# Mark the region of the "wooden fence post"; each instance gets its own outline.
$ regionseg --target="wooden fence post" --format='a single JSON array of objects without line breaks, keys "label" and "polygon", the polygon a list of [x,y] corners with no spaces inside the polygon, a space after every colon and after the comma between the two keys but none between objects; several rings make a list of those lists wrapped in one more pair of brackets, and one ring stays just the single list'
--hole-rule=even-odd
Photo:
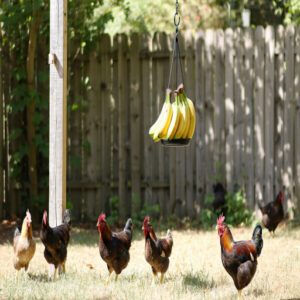
[{"label": "wooden fence post", "polygon": [[3,107],[4,103],[3,100],[2,79],[2,37],[0,32],[0,221],[3,217],[3,213],[4,195],[4,181],[3,174],[4,169],[3,167],[4,163],[3,156],[3,148],[4,144],[3,127],[4,122],[3,113]]},{"label": "wooden fence post", "polygon": [[49,133],[50,137],[49,144],[49,220],[50,226],[56,226],[62,223],[62,218],[63,212],[66,206],[66,186],[67,132],[67,101],[66,97],[67,91],[67,0],[60,1],[52,0],[50,2],[50,52],[49,56],[50,70],[50,95],[49,99],[50,105],[50,116]]}]

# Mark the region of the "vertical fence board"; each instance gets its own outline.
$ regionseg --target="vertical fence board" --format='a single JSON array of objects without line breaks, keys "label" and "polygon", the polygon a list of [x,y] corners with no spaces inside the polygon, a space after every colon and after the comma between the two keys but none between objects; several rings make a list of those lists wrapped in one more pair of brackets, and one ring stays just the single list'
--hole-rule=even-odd
[{"label": "vertical fence board", "polygon": [[[185,156],[186,164],[186,191],[187,211],[187,215],[191,218],[195,217],[194,200],[194,176],[195,154],[195,137],[190,141],[190,145],[186,149],[186,158]],[[193,36],[191,32],[187,32],[185,35],[185,45],[186,45],[185,49],[186,57],[185,88],[187,96],[194,102],[195,100],[195,93],[194,89],[195,83],[195,72],[194,65],[195,67],[194,54],[194,40]]]},{"label": "vertical fence board", "polygon": [[[89,79],[89,86],[87,90],[88,109],[86,121],[87,145],[87,177],[90,183],[97,184],[100,180],[100,171],[103,166],[101,164],[101,156],[103,149],[101,141],[102,139],[101,132],[101,128],[103,125],[103,118],[101,118],[101,102],[99,98],[100,92],[100,84],[98,75],[100,71],[100,67],[97,55],[97,52],[92,52],[89,57],[87,75]],[[100,208],[99,204],[101,199],[99,193],[94,189],[90,189],[86,192],[87,216],[90,219],[96,219],[96,212],[99,212]]]},{"label": "vertical fence board", "polygon": [[254,58],[255,62],[254,66],[255,70],[254,95],[254,144],[255,174],[255,186],[256,200],[261,201],[263,200],[264,174],[264,160],[265,156],[264,139],[264,47],[265,43],[264,38],[264,30],[262,26],[258,26],[255,31],[255,39]]},{"label": "vertical fence board", "polygon": [[196,36],[195,43],[195,76],[196,82],[195,93],[196,99],[195,97],[196,120],[195,137],[196,165],[196,209],[197,213],[199,213],[203,202],[205,191],[204,165],[205,155],[204,139],[205,129],[204,106],[204,81],[205,75],[204,66],[205,62],[204,55],[204,40],[205,36],[204,31],[199,31]]},{"label": "vertical fence board", "polygon": [[3,178],[4,172],[4,167],[3,169],[4,163],[4,159],[3,150],[4,144],[3,127],[4,123],[3,112],[4,103],[3,100],[2,79],[2,75],[3,71],[2,66],[2,36],[0,33],[0,221],[3,217],[3,213],[4,197],[4,176]]},{"label": "vertical fence board", "polygon": [[101,106],[99,115],[100,115],[102,119],[101,126],[100,131],[101,129],[101,168],[100,172],[101,184],[101,188],[98,192],[98,197],[97,201],[100,201],[99,206],[101,211],[107,211],[109,208],[110,184],[111,176],[111,158],[112,138],[111,121],[112,111],[111,106],[112,96],[111,98],[112,90],[112,79],[111,56],[111,45],[110,36],[106,34],[101,36],[99,42],[99,50],[101,66],[100,73],[100,96]]},{"label": "vertical fence board", "polygon": [[295,190],[295,201],[296,211],[299,215],[300,211],[300,136],[299,132],[300,126],[300,27],[296,28],[295,41],[295,48],[296,52],[295,61],[295,69],[294,88],[295,96],[294,96],[296,103],[295,119],[294,128],[295,128],[294,132],[295,146],[294,151],[295,155],[294,166]]},{"label": "vertical fence board", "polygon": [[288,211],[292,214],[291,209],[294,207],[293,202],[293,187],[294,183],[293,176],[293,161],[294,157],[293,153],[294,145],[294,133],[293,135],[294,115],[295,110],[294,103],[294,86],[293,82],[294,78],[294,40],[295,28],[292,26],[288,26],[286,30],[285,40],[286,68],[286,81],[285,85],[286,89],[286,96],[284,100],[284,126],[283,130],[284,138],[284,154],[283,158],[284,162],[284,184],[287,190],[288,197],[287,198]]},{"label": "vertical fence board", "polygon": [[151,204],[152,198],[152,172],[153,164],[152,160],[153,146],[154,148],[153,142],[148,133],[153,121],[152,114],[153,107],[151,104],[152,81],[151,70],[151,64],[150,53],[152,49],[152,40],[150,35],[144,34],[141,39],[141,51],[142,55],[141,66],[142,87],[141,87],[143,111],[143,118],[144,122],[142,122],[143,126],[144,144],[144,152],[143,156],[144,170],[144,175],[145,189],[144,198],[147,205]]},{"label": "vertical fence board", "polygon": [[243,32],[240,28],[236,28],[234,39],[235,41],[235,50],[234,73],[234,113],[234,141],[235,139],[234,148],[234,182],[239,188],[244,187],[244,175],[245,177],[244,169],[245,171],[244,165],[245,161],[244,150],[245,143],[244,139],[245,113],[244,84],[242,74],[243,62],[244,50],[242,36]]},{"label": "vertical fence board", "polygon": [[277,193],[283,186],[283,157],[284,139],[283,134],[284,114],[283,110],[284,100],[284,85],[285,77],[284,54],[284,40],[285,30],[283,26],[278,26],[275,33],[276,37],[275,46],[276,52],[279,53],[275,57],[275,66],[276,70],[275,83],[275,100],[276,108],[275,112],[276,116],[275,141],[274,139],[275,147],[275,192]]},{"label": "vertical fence board", "polygon": [[269,26],[265,29],[265,113],[264,111],[265,119],[264,129],[265,139],[265,184],[264,195],[263,199],[265,203],[273,201],[274,197],[274,59],[275,37],[274,31],[273,27]]},{"label": "vertical fence board", "polygon": [[140,60],[139,56],[140,52],[140,39],[138,34],[134,34],[131,36],[130,55],[130,122],[130,141],[132,146],[131,149],[131,177],[132,187],[131,191],[132,211],[134,213],[138,213],[141,208],[141,140],[141,110],[140,87]]},{"label": "vertical fence board", "polygon": [[214,149],[214,113],[215,105],[214,101],[213,76],[213,72],[214,46],[214,30],[208,29],[205,34],[205,55],[206,59],[205,72],[205,119],[206,123],[205,140],[205,165],[206,173],[205,171],[206,179],[206,192],[212,192],[213,179],[215,175],[215,165],[213,153]]},{"label": "vertical fence board", "polygon": [[215,130],[214,151],[214,158],[216,174],[216,180],[224,183],[225,179],[225,104],[224,100],[225,92],[224,71],[225,73],[224,64],[224,53],[225,49],[224,38],[224,30],[217,30],[215,36],[215,50],[214,73],[215,76],[214,81],[214,95],[215,99],[214,114],[214,126]]},{"label": "vertical fence board", "polygon": [[255,202],[254,191],[254,156],[253,158],[254,151],[253,147],[254,143],[253,136],[254,132],[253,125],[254,114],[253,95],[253,80],[254,76],[253,67],[253,32],[251,28],[245,30],[244,40],[245,54],[245,59],[243,79],[245,84],[245,143],[246,174],[246,195],[248,200],[248,204],[249,208],[254,209]]},{"label": "vertical fence board", "polygon": [[[80,182],[82,180],[81,171],[82,162],[81,155],[81,150],[82,146],[81,139],[81,103],[83,95],[82,94],[82,83],[81,85],[82,69],[80,63],[76,58],[72,63],[73,69],[70,84],[72,88],[70,96],[71,98],[69,101],[71,105],[71,109],[69,115],[69,126],[70,146],[68,158],[69,160],[70,179],[72,183]],[[70,199],[72,203],[73,208],[72,217],[75,220],[80,220],[82,211],[81,202],[82,193],[80,188],[74,189],[72,185],[70,188]]]},{"label": "vertical fence board", "polygon": [[118,148],[119,170],[118,186],[119,204],[120,217],[123,221],[129,216],[131,207],[130,202],[128,198],[127,183],[127,165],[128,161],[127,142],[128,144],[127,135],[127,123],[128,117],[127,96],[126,89],[128,72],[127,71],[127,60],[126,53],[128,45],[126,35],[123,34],[118,36],[118,98],[119,106],[118,117],[119,115],[118,124]]},{"label": "vertical fence board", "polygon": [[232,192],[234,183],[233,181],[234,153],[234,101],[233,96],[234,90],[233,83],[233,58],[234,54],[233,43],[233,29],[226,29],[225,34],[225,108],[226,122],[225,126],[226,136],[226,181],[228,190]]}]

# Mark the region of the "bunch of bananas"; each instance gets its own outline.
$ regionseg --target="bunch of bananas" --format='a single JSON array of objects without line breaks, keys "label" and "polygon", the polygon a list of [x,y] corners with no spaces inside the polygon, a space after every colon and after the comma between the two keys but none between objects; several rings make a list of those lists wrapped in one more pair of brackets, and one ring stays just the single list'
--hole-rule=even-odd
[{"label": "bunch of bananas", "polygon": [[[188,140],[192,138],[195,130],[196,120],[195,110],[193,102],[185,96],[183,85],[181,84],[176,91],[172,91],[168,89],[166,94],[166,98],[159,116],[155,123],[150,127],[149,133],[152,138],[155,142],[162,140],[172,141],[175,140]],[[172,96],[174,96],[174,101],[175,102],[171,103]]]}]

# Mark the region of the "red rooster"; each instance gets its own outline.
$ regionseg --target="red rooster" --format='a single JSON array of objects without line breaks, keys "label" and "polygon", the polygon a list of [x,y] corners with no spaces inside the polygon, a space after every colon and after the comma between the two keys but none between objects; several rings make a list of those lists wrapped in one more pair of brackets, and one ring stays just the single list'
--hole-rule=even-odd
[{"label": "red rooster", "polygon": [[270,233],[272,232],[274,237],[275,231],[278,225],[284,218],[284,212],[282,202],[283,204],[284,198],[284,192],[280,191],[275,200],[269,203],[265,206],[263,207],[259,206],[263,216],[262,217],[262,222],[264,226],[268,229]]},{"label": "red rooster", "polygon": [[97,225],[99,233],[99,250],[101,258],[106,262],[109,273],[109,278],[113,271],[114,271],[116,275],[115,280],[117,280],[119,274],[126,268],[128,264],[130,259],[129,250],[131,245],[132,235],[132,220],[128,219],[125,226],[123,231],[119,232],[112,232],[106,220],[106,215],[101,213],[98,219]]},{"label": "red rooster", "polygon": [[63,219],[63,224],[56,227],[50,227],[47,216],[47,211],[45,210],[43,214],[42,227],[41,226],[40,236],[41,240],[45,247],[44,254],[45,259],[50,265],[49,278],[53,277],[55,279],[57,268],[65,273],[65,265],[67,257],[67,247],[69,242],[70,236],[70,214],[69,209],[65,211]]},{"label": "red rooster", "polygon": [[150,217],[146,216],[143,223],[143,228],[145,240],[145,259],[151,266],[154,277],[159,273],[161,273],[160,283],[163,283],[164,275],[168,269],[169,265],[169,258],[171,254],[173,244],[173,240],[172,235],[170,230],[167,231],[167,235],[165,238],[157,239],[156,235],[150,222]]},{"label": "red rooster", "polygon": [[246,287],[251,281],[256,271],[257,265],[257,258],[261,253],[263,246],[262,231],[262,227],[259,225],[256,226],[253,232],[251,240],[243,241],[234,241],[232,234],[228,226],[224,222],[225,218],[222,214],[217,220],[217,224],[218,234],[220,238],[221,250],[221,256],[223,265],[225,269],[232,278],[237,289],[240,297],[242,296],[242,289]]}]

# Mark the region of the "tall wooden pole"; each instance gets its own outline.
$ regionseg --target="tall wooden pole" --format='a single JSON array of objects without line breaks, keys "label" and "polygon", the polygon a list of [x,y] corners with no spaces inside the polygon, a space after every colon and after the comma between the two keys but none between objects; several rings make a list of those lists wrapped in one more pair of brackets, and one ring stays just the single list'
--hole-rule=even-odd
[{"label": "tall wooden pole", "polygon": [[62,216],[66,206],[66,182],[67,138],[67,101],[66,97],[67,89],[67,0],[50,0],[50,51],[49,55],[50,73],[50,122],[49,131],[50,135],[49,142],[49,220],[50,226],[56,226],[62,224]]}]

